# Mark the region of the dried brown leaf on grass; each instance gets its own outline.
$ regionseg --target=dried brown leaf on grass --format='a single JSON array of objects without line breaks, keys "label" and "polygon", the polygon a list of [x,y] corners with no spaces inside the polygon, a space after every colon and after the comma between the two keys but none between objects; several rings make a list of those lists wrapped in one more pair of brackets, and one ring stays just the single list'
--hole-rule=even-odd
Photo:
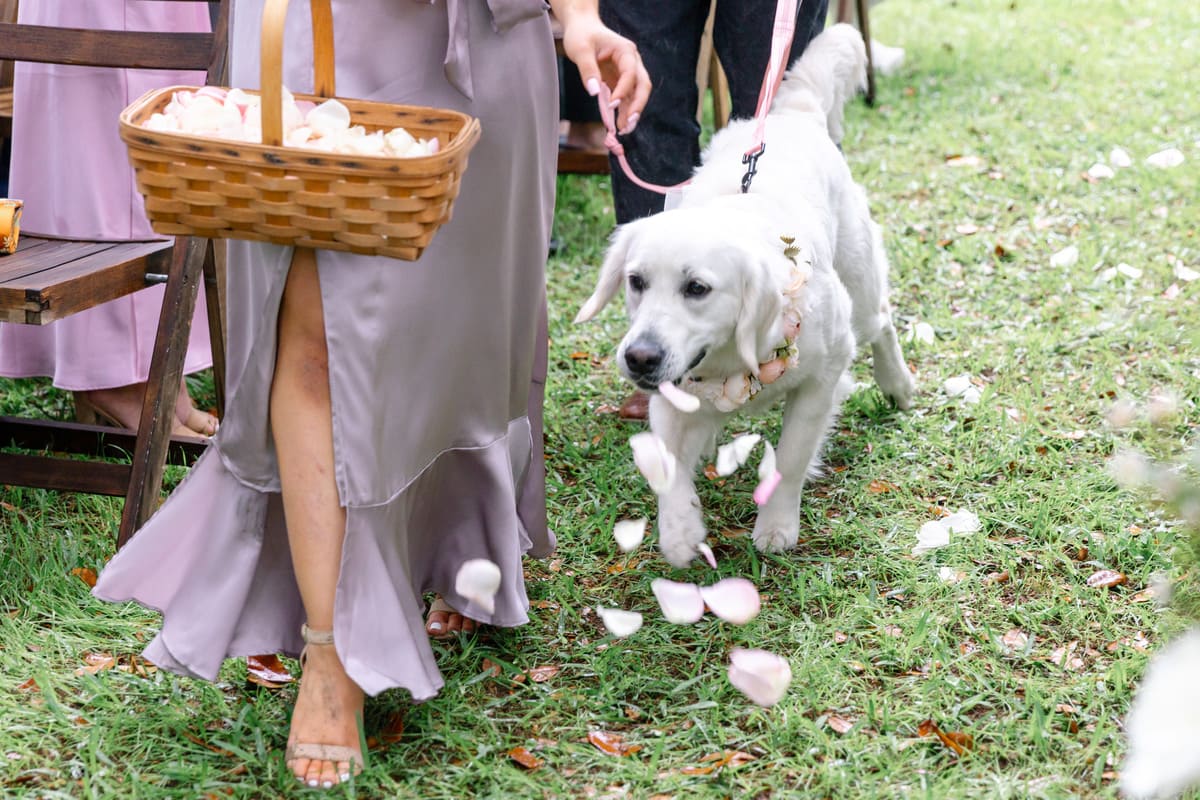
[{"label": "dried brown leaf on grass", "polygon": [[247,677],[247,682],[264,688],[273,689],[281,688],[295,680],[278,656],[274,654],[254,655],[246,657]]},{"label": "dried brown leaf on grass", "polygon": [[97,580],[97,575],[94,570],[87,568],[79,567],[71,570],[70,574],[77,577],[86,585],[90,588],[95,587]]},{"label": "dried brown leaf on grass", "polygon": [[527,770],[536,770],[544,765],[544,760],[536,756],[526,748],[522,746],[512,748],[508,752],[508,757]]},{"label": "dried brown leaf on grass", "polygon": [[719,753],[712,753],[705,756],[699,761],[702,766],[682,768],[681,773],[687,775],[707,775],[727,767],[736,767],[757,759],[752,755],[741,751],[727,751]]},{"label": "dried brown leaf on grass", "polygon": [[844,735],[853,729],[855,722],[851,719],[836,714],[832,714],[825,719],[827,725],[838,734]]},{"label": "dried brown leaf on grass", "polygon": [[530,680],[535,683],[542,683],[550,680],[558,674],[561,668],[556,665],[546,665],[533,668],[528,671],[528,675]]},{"label": "dried brown leaf on grass", "polygon": [[1113,588],[1127,583],[1128,579],[1124,574],[1114,570],[1100,570],[1095,572],[1087,578],[1086,583],[1089,587],[1096,588]]},{"label": "dried brown leaf on grass", "polygon": [[590,731],[587,737],[588,741],[599,750],[609,755],[622,756],[629,756],[641,750],[641,745],[626,743],[620,735],[605,731]]},{"label": "dried brown leaf on grass", "polygon": [[945,733],[931,718],[920,723],[917,734],[922,737],[933,735],[937,737],[945,747],[951,750],[958,756],[964,756],[975,748],[974,738],[969,734],[955,731]]}]

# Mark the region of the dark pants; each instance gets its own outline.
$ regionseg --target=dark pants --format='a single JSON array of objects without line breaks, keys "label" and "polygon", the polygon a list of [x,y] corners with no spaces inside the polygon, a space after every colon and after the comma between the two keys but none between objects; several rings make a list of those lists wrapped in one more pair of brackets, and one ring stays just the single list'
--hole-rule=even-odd
[{"label": "dark pants", "polygon": [[[687,179],[700,161],[699,127],[695,114],[698,102],[695,75],[702,35],[710,4],[709,0],[600,0],[601,17],[609,27],[636,42],[653,84],[652,94],[633,133],[621,138],[630,167],[640,179],[662,185],[674,185]],[[773,0],[717,0],[713,33],[715,49],[729,81],[733,118],[753,118],[769,56],[776,4]],[[615,159],[611,159],[615,214],[619,224],[662,211],[665,197],[631,184]],[[799,57],[809,42],[823,29],[829,0],[801,0],[789,62]]]}]

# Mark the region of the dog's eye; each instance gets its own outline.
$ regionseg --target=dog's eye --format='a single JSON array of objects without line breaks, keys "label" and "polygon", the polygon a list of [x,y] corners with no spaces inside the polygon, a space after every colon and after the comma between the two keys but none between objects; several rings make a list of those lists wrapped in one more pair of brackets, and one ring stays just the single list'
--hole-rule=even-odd
[{"label": "dog's eye", "polygon": [[691,280],[684,286],[684,293],[686,297],[693,298],[700,298],[705,296],[711,291],[711,287],[697,280]]},{"label": "dog's eye", "polygon": [[629,290],[640,293],[645,289],[646,285],[645,281],[641,275],[635,273],[628,276],[628,284]]}]

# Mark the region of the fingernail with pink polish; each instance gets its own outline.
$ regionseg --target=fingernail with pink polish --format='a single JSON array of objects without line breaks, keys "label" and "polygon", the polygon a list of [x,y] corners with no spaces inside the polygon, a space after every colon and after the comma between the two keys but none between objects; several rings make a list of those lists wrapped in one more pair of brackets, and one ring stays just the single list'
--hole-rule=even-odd
[{"label": "fingernail with pink polish", "polygon": [[630,114],[628,118],[626,127],[623,133],[627,134],[633,131],[637,124],[640,118],[639,112],[635,112]]},{"label": "fingernail with pink polish", "polygon": [[588,79],[586,83],[586,88],[590,96],[596,96],[600,90],[600,85],[598,79],[593,77]]},{"label": "fingernail with pink polish", "polygon": [[618,98],[613,98],[609,103],[609,109],[616,109],[620,104],[621,100]]}]

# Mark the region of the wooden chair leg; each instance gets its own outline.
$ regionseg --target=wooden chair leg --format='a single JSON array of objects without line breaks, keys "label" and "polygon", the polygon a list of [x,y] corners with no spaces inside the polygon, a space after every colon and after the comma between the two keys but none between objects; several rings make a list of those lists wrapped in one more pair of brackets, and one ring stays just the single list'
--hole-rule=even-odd
[{"label": "wooden chair leg", "polygon": [[876,94],[876,84],[873,63],[867,0],[856,0],[856,8],[859,25],[867,55],[867,84],[866,101],[869,106],[874,106]]},{"label": "wooden chair leg", "polygon": [[213,373],[218,417],[223,418],[225,410],[225,384],[226,370],[224,341],[225,329],[224,321],[223,284],[221,277],[224,266],[223,259],[218,260],[214,241],[209,239],[204,262],[204,279],[206,306],[210,343],[213,361]]},{"label": "wooden chair leg", "polygon": [[117,539],[117,548],[122,547],[157,507],[167,451],[175,421],[175,404],[183,371],[192,318],[209,241],[193,237],[176,239],[161,311],[134,453],[130,481]]}]

